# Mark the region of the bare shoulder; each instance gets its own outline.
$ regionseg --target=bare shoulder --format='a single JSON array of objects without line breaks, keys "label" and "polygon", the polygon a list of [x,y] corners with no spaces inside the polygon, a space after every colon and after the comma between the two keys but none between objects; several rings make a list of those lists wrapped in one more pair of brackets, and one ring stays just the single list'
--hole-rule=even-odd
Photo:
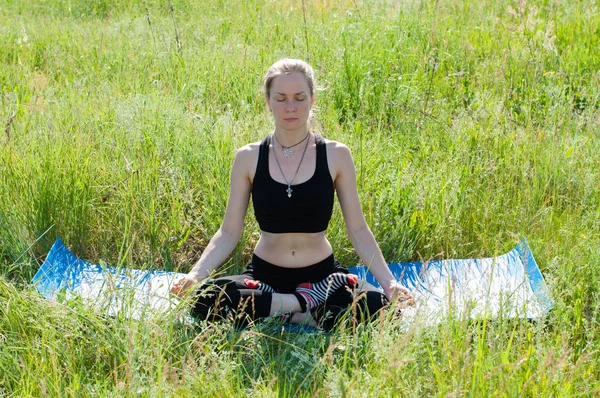
[{"label": "bare shoulder", "polygon": [[256,143],[251,143],[247,144],[236,150],[236,158],[243,160],[248,158],[252,158],[254,156],[258,156],[259,146],[260,146],[260,142],[254,142]]},{"label": "bare shoulder", "polygon": [[254,176],[258,162],[258,157],[260,145],[260,142],[255,142],[243,146],[236,151],[234,163],[235,167],[242,172],[247,175],[251,182],[253,180]]},{"label": "bare shoulder", "polygon": [[338,167],[343,166],[347,166],[349,162],[352,165],[352,156],[349,148],[344,144],[340,142],[328,139],[324,139],[326,144],[328,159],[329,162]]},{"label": "bare shoulder", "polygon": [[352,156],[349,148],[344,144],[340,142],[332,140],[325,139],[328,163],[331,175],[334,182],[338,182],[338,177],[348,174],[352,174],[354,171],[354,166]]}]

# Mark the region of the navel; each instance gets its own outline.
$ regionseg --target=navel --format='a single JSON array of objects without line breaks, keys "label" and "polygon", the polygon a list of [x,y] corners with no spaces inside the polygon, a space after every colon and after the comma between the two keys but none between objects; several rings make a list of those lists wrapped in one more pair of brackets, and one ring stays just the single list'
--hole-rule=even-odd
[{"label": "navel", "polygon": [[294,250],[291,251],[292,256],[295,256],[296,251]]}]

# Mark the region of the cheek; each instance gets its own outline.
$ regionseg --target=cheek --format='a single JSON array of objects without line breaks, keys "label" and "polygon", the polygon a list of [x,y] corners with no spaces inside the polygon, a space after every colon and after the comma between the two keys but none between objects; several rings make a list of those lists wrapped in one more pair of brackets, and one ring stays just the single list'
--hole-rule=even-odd
[{"label": "cheek", "polygon": [[310,102],[308,101],[297,101],[296,104],[297,108],[303,110],[308,110],[310,107]]},{"label": "cheek", "polygon": [[273,111],[274,112],[279,112],[285,110],[285,103],[280,103],[275,101],[275,102],[271,104],[271,108]]}]

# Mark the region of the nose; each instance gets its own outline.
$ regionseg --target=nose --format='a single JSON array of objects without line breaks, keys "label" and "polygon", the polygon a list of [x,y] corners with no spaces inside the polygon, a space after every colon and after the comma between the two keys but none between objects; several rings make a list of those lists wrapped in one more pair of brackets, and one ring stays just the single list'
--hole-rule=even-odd
[{"label": "nose", "polygon": [[296,104],[293,100],[286,103],[286,112],[295,112],[296,110]]}]

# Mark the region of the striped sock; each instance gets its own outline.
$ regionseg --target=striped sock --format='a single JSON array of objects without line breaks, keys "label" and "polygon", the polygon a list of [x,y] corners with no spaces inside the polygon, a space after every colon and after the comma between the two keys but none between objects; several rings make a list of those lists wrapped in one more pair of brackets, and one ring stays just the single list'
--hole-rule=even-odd
[{"label": "striped sock", "polygon": [[248,288],[262,291],[270,293],[276,293],[275,289],[269,285],[263,282],[255,280],[245,279],[244,278],[244,283]]},{"label": "striped sock", "polygon": [[[352,287],[357,283],[358,277],[352,274],[338,273],[333,273],[321,281],[314,283],[307,282],[299,285],[296,289],[296,296],[300,295],[305,300],[307,309],[312,311],[321,304],[325,302],[330,295],[339,288],[343,286],[348,286]],[[301,302],[302,309],[304,310],[304,307]]]}]

